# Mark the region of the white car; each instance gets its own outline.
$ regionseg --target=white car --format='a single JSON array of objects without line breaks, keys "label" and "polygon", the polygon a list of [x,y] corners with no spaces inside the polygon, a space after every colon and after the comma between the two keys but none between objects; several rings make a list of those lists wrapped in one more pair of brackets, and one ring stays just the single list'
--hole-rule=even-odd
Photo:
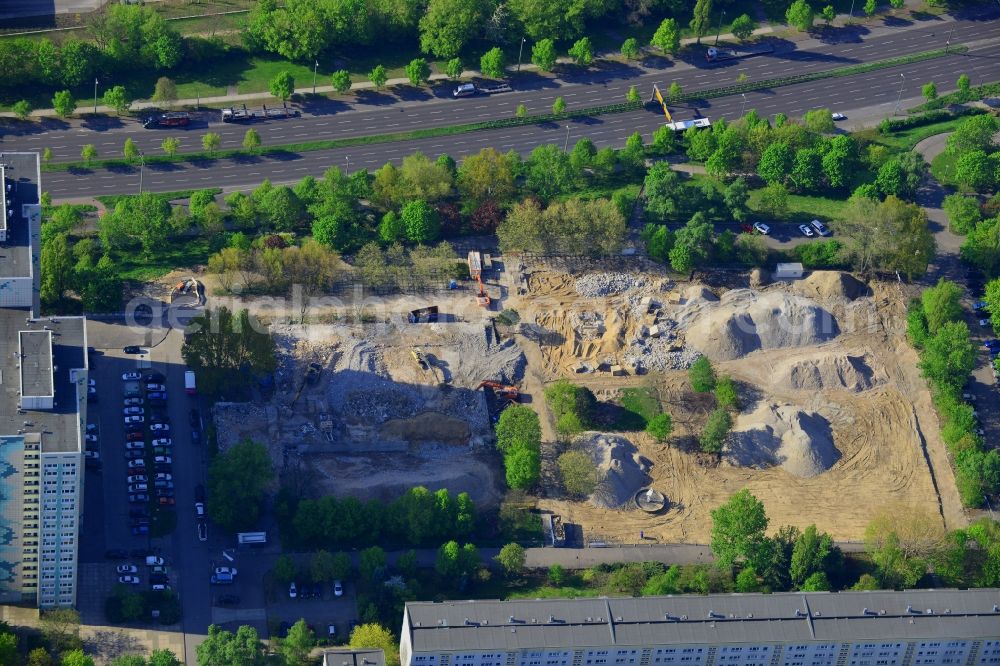
[{"label": "white car", "polygon": [[166,388],[163,384],[155,383],[148,383],[146,386],[146,392],[165,392]]},{"label": "white car", "polygon": [[145,410],[141,407],[134,406],[130,406],[123,409],[123,414],[127,416],[132,415],[141,415],[145,413]]},{"label": "white car", "polygon": [[124,417],[124,421],[125,425],[136,424],[144,423],[144,415],[134,415],[132,416],[128,416]]},{"label": "white car", "polygon": [[766,235],[770,234],[770,227],[766,224],[758,222],[759,223],[754,223],[753,228],[761,234]]},{"label": "white car", "polygon": [[100,460],[100,453],[97,451],[85,451],[84,454],[86,459],[96,460]]},{"label": "white car", "polygon": [[169,425],[165,423],[155,423],[150,426],[151,431],[165,432],[169,431]]},{"label": "white car", "polygon": [[334,582],[333,590],[335,597],[339,597],[343,595],[343,587],[342,582],[338,580]]},{"label": "white car", "polygon": [[130,372],[122,373],[122,381],[139,381],[141,378],[141,373],[135,371]]},{"label": "white car", "polygon": [[[158,438],[152,440],[152,446],[159,446],[168,447],[172,445],[172,440],[169,438]],[[152,429],[157,430],[159,429],[154,426],[160,424],[154,424]]]},{"label": "white car", "polygon": [[173,476],[169,473],[157,473],[155,476],[155,480],[160,481],[171,481]]},{"label": "white car", "polygon": [[130,398],[125,398],[123,402],[125,407],[139,406],[143,405],[144,401],[142,398],[136,397],[132,397]]},{"label": "white car", "polygon": [[222,566],[215,568],[215,575],[225,575],[236,576],[237,572],[237,569],[233,567]]},{"label": "white car", "polygon": [[991,319],[989,319],[984,318],[979,320],[979,325],[985,327],[989,327],[991,323]]},{"label": "white car", "polygon": [[843,114],[838,112],[835,112],[831,114],[831,116],[832,120],[837,121],[842,121],[847,119],[846,115]]},{"label": "white car", "polygon": [[122,576],[118,577],[118,582],[124,584],[139,584],[140,580],[138,576],[130,575]]},{"label": "white car", "polygon": [[136,459],[132,460],[129,460],[127,466],[130,469],[137,469],[135,468],[144,469],[145,467],[145,461],[142,459]]},{"label": "white car", "polygon": [[154,456],[154,464],[172,464],[172,458],[169,456]]},{"label": "white car", "polygon": [[88,386],[91,387],[96,387],[97,383],[96,384],[96,380],[91,378],[92,379],[88,379]]},{"label": "white car", "polygon": [[97,424],[93,423],[89,423],[88,425],[87,423],[86,430],[89,432],[96,431],[98,428]]},{"label": "white car", "polygon": [[98,442],[98,438],[96,435],[87,433],[85,436],[85,442],[97,443]]},{"label": "white car", "polygon": [[156,591],[170,591],[171,589],[170,585],[166,584],[151,584],[151,590]]},{"label": "white car", "polygon": [[136,483],[128,486],[128,493],[144,493],[148,491],[148,485],[145,483]]},{"label": "white car", "polygon": [[141,441],[128,441],[125,446],[126,450],[145,450],[145,442]]},{"label": "white car", "polygon": [[200,521],[197,525],[197,528],[199,541],[207,541],[207,526],[204,521]]},{"label": "white car", "polygon": [[289,586],[288,593],[289,598],[297,598],[297,588],[295,582],[291,582]]},{"label": "white car", "polygon": [[139,474],[134,475],[127,476],[127,483],[131,484],[135,484],[146,483],[148,480],[147,476]]},{"label": "white car", "polygon": [[807,225],[803,224],[798,226],[798,228],[803,235],[810,238],[815,235],[813,230]]},{"label": "white car", "polygon": [[138,573],[138,568],[134,565],[127,564],[117,565],[117,573],[122,574],[134,574]]}]

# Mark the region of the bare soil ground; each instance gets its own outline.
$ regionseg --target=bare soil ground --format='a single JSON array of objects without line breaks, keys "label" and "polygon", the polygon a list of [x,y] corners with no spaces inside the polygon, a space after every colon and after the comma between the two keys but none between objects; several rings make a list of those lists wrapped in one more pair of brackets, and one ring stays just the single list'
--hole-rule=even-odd
[{"label": "bare soil ground", "polygon": [[[663,302],[660,319],[676,322],[676,340],[685,346],[732,354],[740,345],[705,344],[700,326],[707,319],[729,317],[725,286],[704,298],[684,284],[665,294],[659,284],[603,298],[582,298],[575,293],[573,277],[542,270],[528,276],[529,294],[537,289],[539,298],[511,298],[523,321],[534,321],[546,329],[548,337],[526,336],[521,342],[531,364],[539,356],[545,381],[565,376],[595,389],[599,396],[638,381],[656,381],[663,408],[674,416],[674,435],[665,447],[642,433],[628,433],[639,454],[652,462],[650,486],[668,496],[669,508],[660,514],[598,508],[587,501],[571,501],[543,491],[539,507],[560,514],[565,521],[582,525],[586,539],[634,542],[640,535],[666,542],[708,543],[711,523],[710,511],[744,486],[764,502],[774,530],[787,523],[803,527],[813,522],[839,540],[859,540],[872,517],[885,505],[926,506],[949,530],[966,523],[925,383],[916,368],[916,355],[904,339],[906,293],[895,283],[861,284],[837,274],[817,274],[799,283],[777,284],[753,291],[748,309],[736,311],[754,319],[753,342],[764,346],[730,360],[714,359],[717,372],[737,378],[744,401],[741,414],[745,421],[761,405],[804,414],[830,432],[836,451],[832,465],[814,476],[799,476],[778,465],[739,466],[697,451],[697,439],[713,399],[691,394],[686,371],[670,369],[644,377],[611,377],[609,373],[579,373],[579,363],[598,364],[607,357],[622,358],[626,346],[635,344],[651,321],[635,303],[646,294]],[[766,330],[762,317],[787,318],[791,334]],[[835,328],[812,335],[817,313],[834,318]],[[602,326],[595,329],[591,317],[580,313],[600,312]],[[711,330],[707,334],[725,337],[730,332]],[[545,412],[539,396],[536,407]]]}]

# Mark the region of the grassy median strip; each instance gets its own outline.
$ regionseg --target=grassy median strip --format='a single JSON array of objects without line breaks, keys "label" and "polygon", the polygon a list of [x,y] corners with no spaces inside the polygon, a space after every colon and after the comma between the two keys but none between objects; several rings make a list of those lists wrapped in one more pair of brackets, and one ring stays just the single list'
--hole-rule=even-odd
[{"label": "grassy median strip", "polygon": [[[508,128],[639,110],[644,107],[644,102],[627,102],[617,104],[581,109],[560,114],[546,114],[507,118],[483,122],[384,134],[270,146],[251,151],[241,150],[202,151],[172,155],[145,155],[145,165],[204,161],[235,158],[244,158],[346,148],[365,145],[388,143],[446,136],[491,129]],[[671,104],[724,97],[749,92],[865,73],[881,69],[933,59],[966,51],[965,46],[923,52],[872,62],[786,77],[746,82],[736,85],[685,93],[669,99]],[[122,159],[101,160],[49,163],[42,166],[43,171],[87,170],[97,168],[135,168],[137,163]]]}]

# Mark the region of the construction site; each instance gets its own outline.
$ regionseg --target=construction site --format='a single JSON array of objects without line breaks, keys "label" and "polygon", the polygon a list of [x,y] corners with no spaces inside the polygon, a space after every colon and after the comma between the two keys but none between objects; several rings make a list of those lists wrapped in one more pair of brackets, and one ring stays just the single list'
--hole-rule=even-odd
[{"label": "construction site", "polygon": [[[505,494],[502,461],[494,450],[493,425],[504,406],[519,401],[540,413],[543,432],[543,473],[535,504],[550,523],[578,525],[586,542],[646,541],[708,543],[712,510],[744,486],[764,502],[772,527],[815,524],[839,540],[859,540],[876,511],[895,504],[925,507],[951,529],[966,522],[928,392],[916,367],[917,355],[905,340],[906,286],[893,282],[864,282],[840,272],[817,272],[775,281],[768,272],[709,274],[681,283],[651,265],[645,270],[576,272],[519,257],[503,262],[469,256],[470,281],[430,297],[389,300],[388,310],[364,323],[272,324],[281,357],[267,401],[218,405],[215,414],[222,449],[244,437],[267,438],[277,470],[309,466],[319,494],[390,498],[415,485],[469,492],[481,507],[498,506]],[[661,444],[641,430],[601,429],[564,441],[557,437],[542,394],[546,385],[562,377],[592,390],[601,405],[620,405],[623,389],[642,387],[673,420],[673,433]],[[692,392],[687,370],[702,354],[737,384],[740,404],[721,454],[702,453],[697,440],[715,400],[711,395]],[[555,458],[570,447],[585,451],[593,463],[598,482],[589,498],[570,498],[560,483]]]}]

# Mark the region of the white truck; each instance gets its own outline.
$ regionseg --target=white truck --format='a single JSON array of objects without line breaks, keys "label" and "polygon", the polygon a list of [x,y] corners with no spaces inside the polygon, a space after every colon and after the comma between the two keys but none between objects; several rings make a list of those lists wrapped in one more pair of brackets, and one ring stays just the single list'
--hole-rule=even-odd
[{"label": "white truck", "polygon": [[190,370],[186,370],[184,374],[185,386],[185,392],[189,395],[196,395],[196,379],[194,371]]}]

